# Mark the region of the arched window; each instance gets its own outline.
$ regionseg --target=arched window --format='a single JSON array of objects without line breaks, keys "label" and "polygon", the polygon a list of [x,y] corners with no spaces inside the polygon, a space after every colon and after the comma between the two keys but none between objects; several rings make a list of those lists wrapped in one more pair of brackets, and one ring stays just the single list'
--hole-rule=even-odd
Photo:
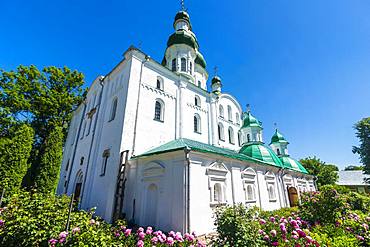
[{"label": "arched window", "polygon": [[268,192],[269,200],[272,201],[276,200],[275,189],[275,187],[273,183],[269,184],[268,185]]},{"label": "arched window", "polygon": [[232,111],[231,106],[227,106],[228,114],[228,120],[232,122]]},{"label": "arched window", "polygon": [[250,142],[250,134],[247,134],[247,142]]},{"label": "arched window", "polygon": [[194,117],[194,132],[199,133],[201,133],[201,120],[199,115],[197,114],[195,114]]},{"label": "arched window", "polygon": [[223,118],[224,118],[224,109],[222,105],[220,105],[219,108],[219,116]]},{"label": "arched window", "polygon": [[224,128],[222,124],[220,122],[218,125],[218,134],[219,140],[223,141],[225,140],[224,137]]},{"label": "arched window", "polygon": [[201,106],[201,104],[200,97],[196,95],[195,98],[195,106]]},{"label": "arched window", "polygon": [[181,70],[182,72],[186,72],[187,71],[186,66],[187,68],[186,63],[186,59],[185,58],[181,58]]},{"label": "arched window", "polygon": [[246,197],[247,201],[254,201],[256,200],[255,191],[254,184],[247,184],[246,191],[247,189],[246,193]]},{"label": "arched window", "polygon": [[110,115],[109,121],[110,121],[114,120],[116,115],[117,105],[118,101],[117,98],[114,98],[112,103]]},{"label": "arched window", "polygon": [[281,149],[277,148],[277,155],[281,155],[280,150]]},{"label": "arched window", "polygon": [[198,87],[201,87],[201,81],[198,81]]},{"label": "arched window", "polygon": [[223,199],[223,195],[222,186],[220,183],[215,183],[214,186],[213,191],[214,189],[213,197],[213,201],[216,202],[220,203],[224,201]]},{"label": "arched window", "polygon": [[171,66],[172,71],[177,71],[177,60],[175,57],[172,61],[172,68]]},{"label": "arched window", "polygon": [[165,120],[164,119],[164,105],[163,101],[162,101],[158,99],[157,101],[156,99],[155,105],[155,109],[154,120],[161,121]]},{"label": "arched window", "polygon": [[191,75],[192,73],[192,62],[190,62],[189,65],[189,71]]},{"label": "arched window", "polygon": [[234,132],[232,128],[233,127],[229,127],[228,129],[229,141],[230,144],[234,144],[235,143],[234,136]]},{"label": "arched window", "polygon": [[163,79],[159,77],[157,77],[156,88],[160,90],[163,90],[164,86],[163,88]]},{"label": "arched window", "polygon": [[236,113],[235,117],[236,115],[236,123],[239,124],[240,122],[240,118],[239,113]]},{"label": "arched window", "polygon": [[241,140],[241,134],[242,133],[238,132],[238,143],[240,147],[242,145]]}]

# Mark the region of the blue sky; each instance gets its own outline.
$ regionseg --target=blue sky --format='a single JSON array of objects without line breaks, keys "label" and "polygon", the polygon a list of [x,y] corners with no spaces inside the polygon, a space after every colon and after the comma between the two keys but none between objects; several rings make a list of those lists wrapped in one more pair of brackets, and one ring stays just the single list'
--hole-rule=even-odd
[{"label": "blue sky", "polygon": [[[341,169],[350,164],[358,164],[358,157],[351,152],[352,146],[358,144],[352,125],[362,118],[370,115],[370,0],[305,0],[235,0],[231,1],[185,0],[190,15],[193,27],[208,65],[209,74],[213,76],[213,67],[218,66],[223,82],[223,91],[235,95],[244,108],[247,103],[251,104],[253,114],[263,122],[265,143],[269,141],[274,131],[273,123],[277,122],[280,130],[290,142],[290,154],[297,159],[315,155],[327,162],[337,164]],[[86,76],[88,86],[96,76],[108,73],[120,60],[124,51],[133,43],[156,60],[161,61],[169,35],[173,32],[172,25],[174,16],[180,7],[179,1],[162,1],[89,0],[29,1],[14,0],[1,2],[0,68],[10,70],[21,64],[27,65],[34,64],[40,67],[51,65],[68,67],[82,71]]]}]

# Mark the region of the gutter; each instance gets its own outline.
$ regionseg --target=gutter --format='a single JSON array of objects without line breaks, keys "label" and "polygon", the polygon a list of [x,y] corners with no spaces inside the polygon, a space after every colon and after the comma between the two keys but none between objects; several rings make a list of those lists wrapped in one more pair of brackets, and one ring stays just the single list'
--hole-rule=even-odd
[{"label": "gutter", "polygon": [[191,150],[189,147],[185,147],[184,150],[186,163],[185,178],[185,199],[186,203],[185,220],[185,226],[186,232],[190,232],[190,224],[191,226],[190,217],[190,158],[189,158]]},{"label": "gutter", "polygon": [[137,127],[138,117],[138,113],[140,100],[140,96],[142,81],[142,76],[144,64],[148,61],[149,61],[150,57],[147,55],[145,55],[145,61],[142,61],[141,64],[140,74],[139,83],[138,94],[137,99],[136,110],[134,126],[133,141],[132,151],[132,155],[134,155],[135,151],[136,143]]},{"label": "gutter", "polygon": [[96,111],[96,116],[95,118],[93,131],[91,139],[88,157],[83,184],[82,187],[81,196],[79,205],[79,209],[81,207],[84,196],[85,187],[88,173],[89,169],[89,165],[90,161],[91,153],[94,142],[95,135],[98,117],[99,117],[99,112],[101,105],[102,96],[104,91],[104,87],[103,80],[100,81],[101,88],[102,88],[101,92],[99,96],[99,104]]}]

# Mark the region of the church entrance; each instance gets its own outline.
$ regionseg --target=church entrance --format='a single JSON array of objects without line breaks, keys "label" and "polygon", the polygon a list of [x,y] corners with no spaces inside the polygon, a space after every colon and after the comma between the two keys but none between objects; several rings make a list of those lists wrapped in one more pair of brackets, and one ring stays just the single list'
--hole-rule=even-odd
[{"label": "church entrance", "polygon": [[288,190],[288,194],[290,205],[290,207],[298,206],[298,201],[299,203],[298,197],[298,193],[296,188],[294,187],[288,187],[287,190]]},{"label": "church entrance", "polygon": [[145,223],[150,226],[156,226],[157,224],[157,216],[158,196],[158,189],[157,185],[153,184],[152,184],[148,186],[146,193],[145,215]]}]

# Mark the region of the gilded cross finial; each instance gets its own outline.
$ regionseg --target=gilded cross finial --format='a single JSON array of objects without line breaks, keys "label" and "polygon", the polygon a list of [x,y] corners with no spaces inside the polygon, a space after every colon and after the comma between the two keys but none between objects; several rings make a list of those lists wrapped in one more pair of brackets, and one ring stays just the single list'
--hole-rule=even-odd
[{"label": "gilded cross finial", "polygon": [[214,76],[217,76],[218,74],[218,67],[216,65],[214,68]]},{"label": "gilded cross finial", "polygon": [[249,114],[251,109],[250,108],[250,104],[248,104],[246,105],[247,109],[247,111]]},{"label": "gilded cross finial", "polygon": [[186,11],[185,6],[184,0],[181,0],[181,7],[182,11]]}]

